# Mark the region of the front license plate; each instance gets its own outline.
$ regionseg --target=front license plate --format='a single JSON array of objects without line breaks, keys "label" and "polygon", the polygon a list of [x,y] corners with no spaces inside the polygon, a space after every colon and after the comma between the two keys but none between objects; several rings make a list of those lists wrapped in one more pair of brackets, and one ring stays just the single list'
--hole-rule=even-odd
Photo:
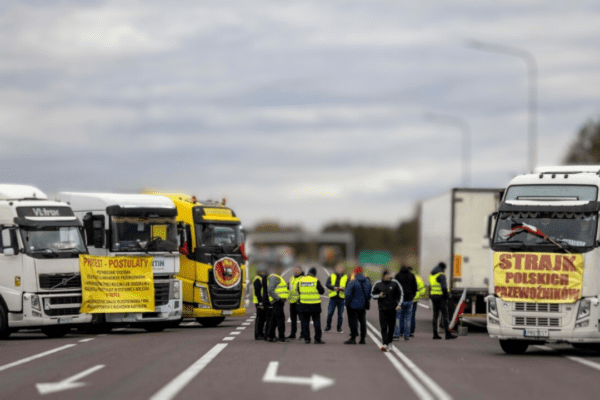
[{"label": "front license plate", "polygon": [[69,324],[73,323],[73,319],[71,318],[58,318],[58,324]]},{"label": "front license plate", "polygon": [[223,310],[222,313],[222,315],[227,316],[227,315],[231,316],[232,314],[232,310]]},{"label": "front license plate", "polygon": [[549,337],[549,331],[547,330],[538,330],[532,329],[534,330],[525,330],[524,332],[524,336],[527,337]]}]

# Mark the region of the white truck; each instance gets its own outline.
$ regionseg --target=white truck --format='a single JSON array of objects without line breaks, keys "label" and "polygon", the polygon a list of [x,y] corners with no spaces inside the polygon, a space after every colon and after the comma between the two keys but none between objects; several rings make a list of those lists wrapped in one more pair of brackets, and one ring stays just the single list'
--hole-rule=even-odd
[{"label": "white truck", "polygon": [[155,296],[155,312],[139,313],[116,313],[94,314],[93,330],[109,331],[114,324],[136,326],[152,332],[162,331],[182,318],[182,303],[181,282],[175,277],[180,268],[178,227],[176,223],[177,209],[171,200],[163,197],[139,194],[84,193],[62,192],[58,196],[71,206],[76,215],[82,219],[90,254],[98,256],[153,256],[153,272]]},{"label": "white truck", "polygon": [[92,315],[79,313],[82,299],[78,254],[88,253],[82,235],[82,225],[67,204],[48,200],[46,195],[35,187],[24,185],[0,184],[0,339],[5,339],[13,332],[23,329],[41,329],[48,337],[61,337],[68,333],[73,326],[90,322]]},{"label": "white truck", "polygon": [[426,286],[430,285],[428,280],[431,270],[441,261],[447,265],[445,276],[449,279],[448,286],[452,300],[449,305],[450,312],[466,288],[467,291],[465,317],[478,318],[485,317],[486,309],[485,299],[491,278],[491,269],[492,255],[487,238],[487,223],[489,216],[497,210],[503,189],[469,188],[454,188],[443,194],[423,201],[420,208],[419,239],[419,270]]},{"label": "white truck", "polygon": [[600,257],[598,229],[600,166],[561,166],[536,168],[532,173],[515,177],[509,184],[495,218],[494,228],[490,235],[494,257],[493,268],[494,278],[489,287],[487,326],[490,337],[498,339],[503,350],[510,354],[524,353],[530,344],[565,343],[578,347],[600,350]]}]

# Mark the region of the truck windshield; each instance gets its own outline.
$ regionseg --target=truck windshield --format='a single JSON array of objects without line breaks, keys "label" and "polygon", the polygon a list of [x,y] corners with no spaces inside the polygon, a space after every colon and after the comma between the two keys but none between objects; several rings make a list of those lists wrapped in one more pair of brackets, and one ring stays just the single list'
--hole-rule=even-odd
[{"label": "truck windshield", "polygon": [[206,224],[195,224],[196,234],[197,246],[206,248],[217,247],[227,251],[233,251],[237,247],[243,243],[243,237],[240,225],[238,224],[219,224],[210,223]]},{"label": "truck windshield", "polygon": [[87,252],[82,236],[80,228],[75,226],[71,227],[65,227],[48,226],[41,228],[29,228],[21,227],[21,234],[24,245],[25,253],[40,255],[44,257],[78,257],[78,254]]},{"label": "truck windshield", "polygon": [[178,247],[177,236],[177,232],[175,218],[157,217],[129,217],[111,216],[111,233],[112,251],[118,252],[161,251],[177,251]]},{"label": "truck windshield", "polygon": [[595,243],[597,220],[597,214],[593,213],[540,212],[500,212],[493,244],[499,247],[510,247],[516,244],[527,246],[551,246],[559,248],[558,244],[567,249],[574,247],[593,247]]}]

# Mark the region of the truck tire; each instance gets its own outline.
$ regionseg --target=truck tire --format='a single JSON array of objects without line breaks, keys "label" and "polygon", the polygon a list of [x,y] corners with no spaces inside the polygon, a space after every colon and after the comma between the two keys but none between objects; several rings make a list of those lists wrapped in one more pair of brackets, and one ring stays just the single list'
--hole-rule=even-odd
[{"label": "truck tire", "polygon": [[196,318],[196,319],[202,326],[207,327],[215,327],[217,326],[225,320],[225,317],[207,317],[205,318]]},{"label": "truck tire", "polygon": [[113,327],[111,324],[106,323],[105,314],[93,314],[91,322],[84,325],[80,328],[84,333],[91,334],[101,334],[110,333]]},{"label": "truck tire", "polygon": [[6,309],[4,305],[1,301],[0,304],[0,340],[3,340],[8,338],[12,332],[11,331],[8,325],[8,314]]},{"label": "truck tire", "polygon": [[508,354],[524,354],[530,344],[526,341],[514,340],[500,340],[500,345],[503,351]]},{"label": "truck tire", "polygon": [[170,326],[171,322],[167,322],[165,323],[160,322],[158,323],[151,323],[143,324],[142,328],[148,332],[161,332],[163,331]]},{"label": "truck tire", "polygon": [[41,329],[43,333],[47,336],[51,338],[58,338],[63,337],[70,332],[71,328],[70,326],[63,326],[57,325],[55,326],[50,326],[42,327]]},{"label": "truck tire", "polygon": [[169,323],[171,328],[175,328],[179,327],[179,326],[183,321],[183,319],[180,319],[172,321]]}]

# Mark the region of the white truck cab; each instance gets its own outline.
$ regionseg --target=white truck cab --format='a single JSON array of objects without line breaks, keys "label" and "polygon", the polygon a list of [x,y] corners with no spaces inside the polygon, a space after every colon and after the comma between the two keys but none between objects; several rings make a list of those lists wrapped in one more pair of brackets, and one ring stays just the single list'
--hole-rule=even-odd
[{"label": "white truck cab", "polygon": [[78,255],[88,252],[82,236],[82,224],[67,204],[48,200],[46,195],[35,187],[26,185],[0,184],[0,338],[7,338],[11,333],[21,329],[40,329],[49,337],[60,337],[68,333],[73,325],[91,322],[91,314],[79,314],[82,297]]},{"label": "white truck cab", "polygon": [[179,272],[179,239],[176,221],[177,209],[171,200],[163,197],[139,194],[84,193],[62,192],[58,196],[73,208],[75,215],[82,219],[90,254],[101,256],[153,256],[153,264],[155,299],[155,312],[139,313],[116,313],[94,314],[94,324],[102,325],[104,330],[110,330],[110,326],[116,324],[138,326],[149,331],[160,331],[182,318],[181,284],[174,276]]}]

